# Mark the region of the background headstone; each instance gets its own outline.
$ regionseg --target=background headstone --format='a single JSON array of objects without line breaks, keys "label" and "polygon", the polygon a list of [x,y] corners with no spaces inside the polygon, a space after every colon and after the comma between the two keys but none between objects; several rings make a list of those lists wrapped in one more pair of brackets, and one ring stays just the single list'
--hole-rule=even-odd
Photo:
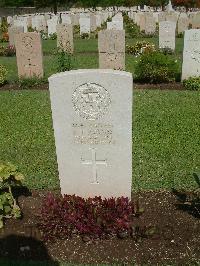
[{"label": "background headstone", "polygon": [[186,13],[181,13],[178,20],[178,33],[182,33],[186,30],[188,29],[189,25],[189,19]]},{"label": "background headstone", "polygon": [[159,48],[169,48],[173,50],[175,50],[175,38],[176,24],[177,23],[168,21],[164,21],[159,23]]},{"label": "background headstone", "polygon": [[90,30],[91,32],[90,28],[91,28],[90,18],[88,17],[80,17],[79,21],[80,25],[80,35],[84,34],[85,33],[89,34],[90,36]]},{"label": "background headstone", "polygon": [[39,33],[34,32],[31,32],[27,33],[20,33],[16,35],[15,36],[16,55],[17,61],[18,71],[18,75],[21,79],[21,77],[28,78],[36,76],[34,77],[43,77],[43,61],[42,54],[41,37]]},{"label": "background headstone", "polygon": [[8,27],[9,43],[9,45],[14,46],[15,46],[15,35],[20,34],[18,33],[22,33],[24,32],[24,28],[21,26],[11,26],[13,27]]},{"label": "background headstone", "polygon": [[61,48],[63,50],[68,53],[73,53],[74,49],[73,40],[73,26],[69,24],[58,24],[57,27],[57,47]]},{"label": "background headstone", "polygon": [[109,70],[78,70],[57,74],[49,78],[51,104],[58,165],[61,190],[62,194],[75,194],[85,198],[97,196],[107,197],[106,198],[123,196],[131,198],[132,170],[132,89],[133,83],[131,74],[126,72]]},{"label": "background headstone", "polygon": [[125,68],[125,31],[123,30],[103,30],[105,31],[100,31],[98,35],[98,40],[99,60],[99,68],[104,69],[109,69],[124,70]]}]

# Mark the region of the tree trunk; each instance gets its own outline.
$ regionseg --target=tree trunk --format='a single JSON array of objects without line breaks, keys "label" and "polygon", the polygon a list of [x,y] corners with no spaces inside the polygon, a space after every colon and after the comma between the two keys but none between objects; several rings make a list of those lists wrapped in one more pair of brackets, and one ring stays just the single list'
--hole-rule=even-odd
[{"label": "tree trunk", "polygon": [[55,16],[57,13],[57,1],[55,0],[53,4],[53,8]]}]

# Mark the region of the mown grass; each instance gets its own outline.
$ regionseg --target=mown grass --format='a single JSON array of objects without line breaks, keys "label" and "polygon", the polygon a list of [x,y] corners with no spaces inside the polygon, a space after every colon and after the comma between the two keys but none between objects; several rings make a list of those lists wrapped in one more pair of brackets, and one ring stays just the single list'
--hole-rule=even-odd
[{"label": "mown grass", "polygon": [[[192,173],[200,170],[199,150],[200,142],[199,126],[200,116],[198,108],[200,97],[199,92],[177,91],[169,91],[137,90],[134,92],[133,115],[133,189],[169,189],[173,187],[178,187],[190,189],[196,186],[192,178]],[[26,180],[25,184],[30,188],[44,189],[55,189],[59,187],[55,148],[53,133],[49,94],[47,91],[36,91],[8,91],[0,92],[0,134],[1,160],[11,161],[20,166],[21,171],[26,175]]]}]

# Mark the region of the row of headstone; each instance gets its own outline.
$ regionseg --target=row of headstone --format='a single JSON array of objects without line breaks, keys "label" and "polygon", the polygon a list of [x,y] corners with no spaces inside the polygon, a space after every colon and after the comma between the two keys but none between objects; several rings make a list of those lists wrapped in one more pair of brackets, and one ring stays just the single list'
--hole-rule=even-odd
[{"label": "row of headstone", "polygon": [[7,17],[7,21],[10,27],[11,26],[22,26],[25,33],[27,32],[29,27],[31,27],[35,30],[39,32],[41,32],[48,33],[49,37],[52,34],[56,33],[57,24],[72,24],[73,26],[80,25],[81,33],[81,34],[86,33],[94,32],[97,28],[97,27],[101,27],[102,23],[104,23],[108,18],[113,16],[113,12],[101,12],[85,13],[87,12],[74,14],[68,12],[64,12],[57,15],[51,14],[39,14],[33,15],[33,14],[25,16],[18,16],[10,17],[12,16]]},{"label": "row of headstone", "polygon": [[[31,27],[39,32],[48,32],[49,37],[52,33],[56,33],[56,28],[59,23],[76,25],[80,25],[81,33],[82,34],[86,33],[89,34],[97,29],[104,22],[109,18],[113,17],[112,21],[107,23],[107,28],[110,29],[123,30],[123,19],[119,17],[123,14],[121,12],[105,11],[87,12],[85,11],[81,13],[76,13],[64,12],[57,15],[51,14],[51,13],[21,16],[7,17],[7,21],[10,26],[20,26],[24,28],[23,31],[27,32],[29,27]],[[128,13],[129,17],[139,26],[141,31],[143,31],[147,34],[151,34],[155,33],[156,27],[156,23],[159,23],[163,21],[168,21],[176,23],[177,27],[177,32],[182,33],[189,28],[200,28],[200,12],[182,12],[182,13],[174,11],[162,12],[153,12],[149,11],[147,12],[135,11],[134,12],[132,8]]]},{"label": "row of headstone", "polygon": [[145,31],[146,34],[150,34],[155,32],[156,27],[156,23],[159,23],[165,21],[173,22],[176,24],[178,33],[182,33],[186,30],[189,29],[189,26],[194,29],[196,29],[200,28],[200,12],[192,13],[181,13],[173,11],[169,12],[128,12],[129,17],[133,20],[133,22],[139,26],[141,31]]},{"label": "row of headstone", "polygon": [[[18,76],[21,77],[43,77],[42,48],[40,34],[35,32],[31,33],[25,33],[21,32],[15,35],[14,42],[16,47],[16,51],[18,70]],[[99,31],[98,45],[99,55],[99,69],[106,69],[125,70],[125,30],[109,30]],[[200,70],[200,50],[199,46],[200,38],[200,30],[193,29],[185,31],[183,58],[182,80],[192,76],[199,76]],[[72,25],[68,24],[61,24],[57,26],[58,38],[57,45],[68,53],[73,53],[74,49],[73,42],[73,34]],[[175,49],[175,23],[162,21],[160,24],[160,35],[159,44],[160,48],[166,48]]]}]

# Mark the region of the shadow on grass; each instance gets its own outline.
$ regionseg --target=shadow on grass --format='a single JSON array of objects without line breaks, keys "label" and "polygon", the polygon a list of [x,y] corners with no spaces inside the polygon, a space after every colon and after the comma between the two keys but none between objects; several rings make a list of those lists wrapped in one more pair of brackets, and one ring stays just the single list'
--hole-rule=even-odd
[{"label": "shadow on grass", "polygon": [[196,173],[193,173],[193,177],[198,187],[197,189],[191,192],[183,191],[179,191],[173,188],[172,191],[172,193],[176,196],[179,203],[175,204],[176,207],[180,210],[187,212],[191,215],[198,219],[200,218],[200,175]]},{"label": "shadow on grass", "polygon": [[45,246],[42,241],[40,241],[32,237],[28,237],[17,235],[9,235],[0,239],[0,265],[5,266],[19,266],[23,266],[27,265],[28,266],[32,265],[36,266],[36,265],[40,266],[44,265],[59,266],[59,262],[53,261],[48,252]]}]

